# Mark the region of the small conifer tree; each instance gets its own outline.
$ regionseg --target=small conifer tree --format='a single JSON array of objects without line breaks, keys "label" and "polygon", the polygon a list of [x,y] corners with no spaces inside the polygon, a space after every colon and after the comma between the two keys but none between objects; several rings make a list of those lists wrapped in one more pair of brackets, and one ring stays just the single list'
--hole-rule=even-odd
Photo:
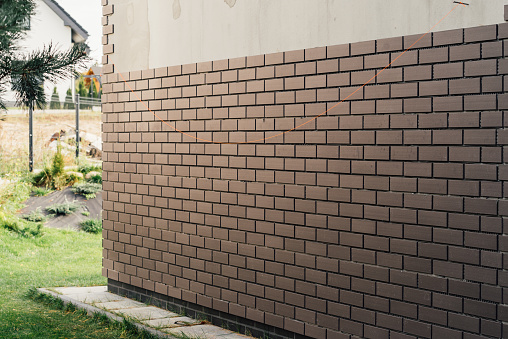
[{"label": "small conifer tree", "polygon": [[63,156],[61,152],[61,146],[58,144],[57,151],[53,157],[51,172],[53,187],[56,189],[60,189],[65,186],[66,180],[64,173],[65,171],[64,167],[65,165]]},{"label": "small conifer tree", "polygon": [[69,88],[66,93],[66,95],[64,105],[64,109],[74,109],[75,107],[73,101],[72,92],[73,91]]},{"label": "small conifer tree", "polygon": [[54,87],[52,96],[51,97],[50,105],[50,109],[59,109],[61,108],[60,103],[59,96],[57,92],[57,88],[55,87]]}]

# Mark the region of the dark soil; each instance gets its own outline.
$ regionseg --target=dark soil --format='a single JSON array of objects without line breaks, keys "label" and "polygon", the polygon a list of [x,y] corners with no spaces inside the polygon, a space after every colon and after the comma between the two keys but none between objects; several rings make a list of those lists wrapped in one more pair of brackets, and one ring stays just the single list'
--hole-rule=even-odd
[{"label": "dark soil", "polygon": [[[75,201],[81,204],[81,208],[72,214],[68,215],[53,217],[48,218],[44,225],[48,227],[62,229],[80,229],[79,223],[84,220],[91,218],[100,218],[102,210],[102,191],[97,193],[97,197],[89,200],[80,195],[76,195],[69,187],[61,191],[56,191],[46,196],[41,197],[33,196],[26,201],[26,207],[21,210],[19,214],[26,214],[39,208],[44,215],[48,215],[45,208],[56,203],[63,203],[66,201],[70,202]],[[88,216],[83,215],[82,212],[89,212]]]}]

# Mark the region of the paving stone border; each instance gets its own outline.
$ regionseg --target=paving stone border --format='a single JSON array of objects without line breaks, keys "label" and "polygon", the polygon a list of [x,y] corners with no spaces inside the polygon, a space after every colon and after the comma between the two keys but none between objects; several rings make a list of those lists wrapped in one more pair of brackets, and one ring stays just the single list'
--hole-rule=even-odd
[{"label": "paving stone border", "polygon": [[96,286],[92,287],[64,287],[42,288],[36,289],[41,293],[50,295],[63,301],[64,304],[72,303],[78,308],[86,311],[90,315],[97,313],[105,315],[109,318],[116,321],[122,322],[124,318],[131,320],[134,325],[140,330],[144,330],[161,338],[175,338],[184,335],[190,338],[209,339],[246,339],[250,337],[233,332],[214,325],[210,324],[160,308],[149,305],[124,297],[117,295],[107,291],[107,286]]}]

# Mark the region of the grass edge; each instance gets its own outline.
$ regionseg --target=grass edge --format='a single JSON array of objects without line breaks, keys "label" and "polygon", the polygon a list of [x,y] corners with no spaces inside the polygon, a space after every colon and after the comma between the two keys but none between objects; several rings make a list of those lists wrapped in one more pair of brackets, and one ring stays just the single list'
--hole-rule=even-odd
[{"label": "grass edge", "polygon": [[122,330],[131,335],[135,335],[143,339],[152,339],[173,338],[170,336],[165,335],[163,336],[152,333],[153,329],[149,328],[144,325],[136,323],[129,319],[123,318],[116,315],[92,306],[78,302],[76,303],[65,299],[65,296],[57,293],[48,289],[39,289],[32,287],[26,292],[25,297],[32,300],[43,304],[49,307],[66,312],[76,313],[83,316],[91,317],[94,322],[104,325],[113,327]]}]

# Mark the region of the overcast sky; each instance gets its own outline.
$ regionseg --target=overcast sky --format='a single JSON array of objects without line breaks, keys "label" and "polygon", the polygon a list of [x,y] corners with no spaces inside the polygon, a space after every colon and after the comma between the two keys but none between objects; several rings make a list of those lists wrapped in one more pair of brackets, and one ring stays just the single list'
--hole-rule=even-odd
[{"label": "overcast sky", "polygon": [[102,34],[102,27],[101,23],[102,11],[101,0],[56,0],[57,3],[63,8],[89,33],[88,44],[91,49],[91,57],[100,64],[102,55],[102,46],[101,42]]}]

